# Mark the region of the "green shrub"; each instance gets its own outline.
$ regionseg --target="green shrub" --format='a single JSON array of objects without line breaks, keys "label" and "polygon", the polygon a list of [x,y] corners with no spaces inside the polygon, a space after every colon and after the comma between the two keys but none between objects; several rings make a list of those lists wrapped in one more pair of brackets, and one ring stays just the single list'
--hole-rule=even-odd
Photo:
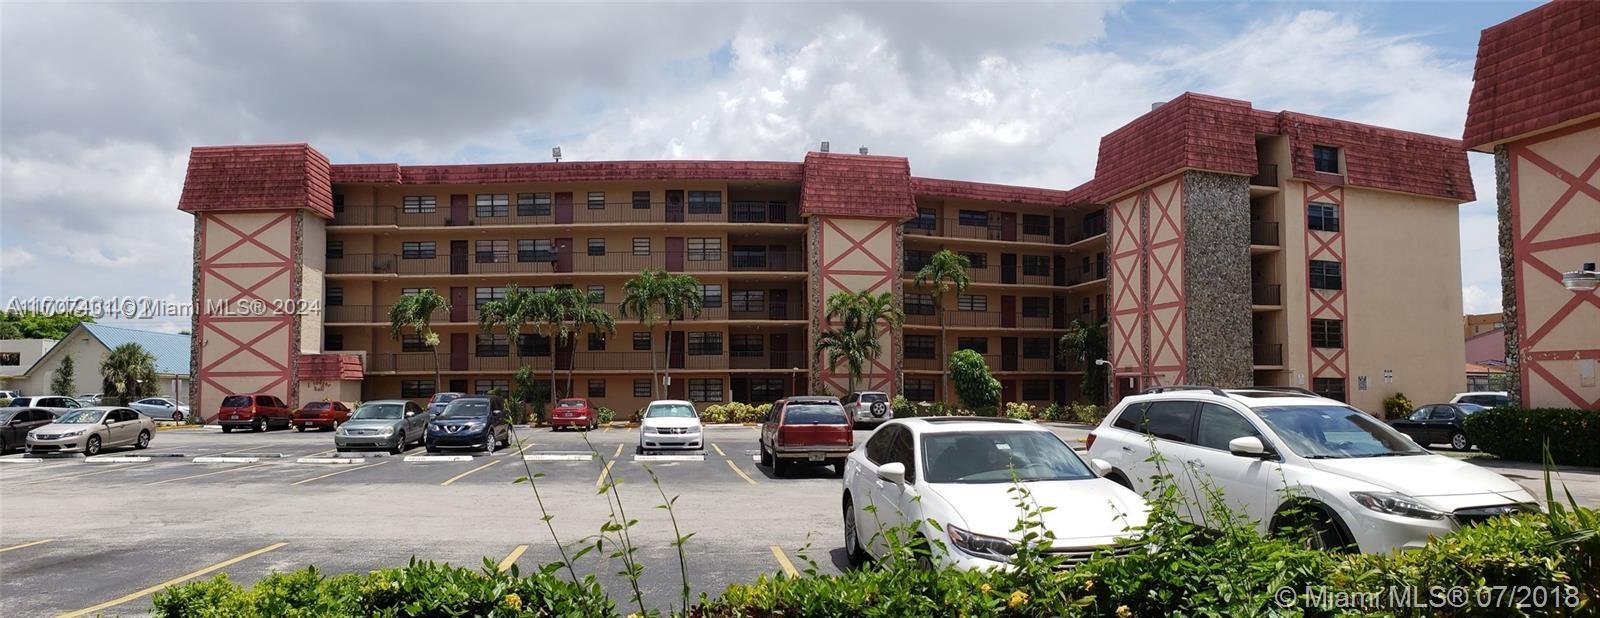
[{"label": "green shrub", "polygon": [[949,374],[954,382],[957,394],[963,405],[969,408],[975,409],[995,406],[998,401],[1000,393],[1000,384],[990,373],[989,368],[981,355],[974,350],[957,350],[948,357]]},{"label": "green shrub", "polygon": [[609,424],[615,420],[615,411],[605,406],[600,406],[597,410],[596,416],[598,424]]},{"label": "green shrub", "polygon": [[1402,393],[1397,392],[1393,395],[1384,399],[1383,402],[1384,413],[1386,419],[1395,419],[1402,418],[1409,415],[1413,410],[1413,403]]},{"label": "green shrub", "polygon": [[1481,450],[1504,459],[1533,462],[1543,461],[1543,448],[1547,441],[1555,463],[1565,465],[1600,466],[1600,449],[1593,444],[1600,433],[1600,410],[1585,410],[1554,408],[1519,409],[1511,407],[1499,407],[1471,414],[1463,424],[1469,440]]},{"label": "green shrub", "polygon": [[729,415],[728,407],[721,404],[713,404],[708,406],[701,411],[701,418],[703,422],[710,423],[728,423]]},{"label": "green shrub", "polygon": [[1107,413],[1106,407],[1083,402],[1073,402],[1070,406],[1068,411],[1071,421],[1087,424],[1098,425],[1104,418]]},{"label": "green shrub", "polygon": [[1037,407],[1024,402],[1009,402],[1005,404],[1005,417],[1020,420],[1031,420],[1040,416]]}]

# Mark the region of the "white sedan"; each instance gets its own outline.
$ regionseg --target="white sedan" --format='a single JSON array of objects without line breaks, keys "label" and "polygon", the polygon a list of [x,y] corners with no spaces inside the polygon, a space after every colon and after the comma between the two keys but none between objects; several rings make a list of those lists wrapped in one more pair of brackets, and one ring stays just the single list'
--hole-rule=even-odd
[{"label": "white sedan", "polygon": [[170,420],[180,422],[187,418],[190,410],[189,406],[180,404],[171,399],[160,397],[153,397],[137,400],[128,406],[154,419],[163,420]]},{"label": "white sedan", "polygon": [[695,407],[691,402],[679,400],[659,400],[649,403],[640,419],[640,434],[636,454],[666,449],[699,450],[704,448],[702,426]]},{"label": "white sedan", "polygon": [[921,538],[899,540],[927,547],[934,562],[962,569],[1003,567],[1015,553],[1019,533],[1012,530],[1027,512],[1019,509],[1011,489],[1018,484],[1026,488],[1038,506],[1054,508],[1042,514],[1043,526],[1056,536],[1048,552],[1063,558],[1070,565],[1083,562],[1097,551],[1109,550],[1121,539],[1137,537],[1148,516],[1148,505],[1138,494],[1101,476],[1049,430],[1034,424],[1009,419],[965,417],[892,419],[847,458],[844,477],[843,513],[846,549],[852,563],[887,554],[889,531],[910,525]]}]

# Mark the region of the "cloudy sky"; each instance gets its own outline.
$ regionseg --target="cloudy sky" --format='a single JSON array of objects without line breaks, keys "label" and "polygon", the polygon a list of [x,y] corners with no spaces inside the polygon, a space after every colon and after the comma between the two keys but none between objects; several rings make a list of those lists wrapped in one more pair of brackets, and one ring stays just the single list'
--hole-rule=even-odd
[{"label": "cloudy sky", "polygon": [[[462,163],[548,160],[550,146],[561,145],[568,160],[699,158],[797,160],[824,138],[840,149],[909,156],[915,174],[1070,189],[1092,176],[1098,137],[1186,89],[1253,101],[1258,108],[1295,110],[1458,138],[1463,125],[1478,31],[1533,7],[1531,2],[1378,4],[1265,3],[742,5],[273,4],[269,5],[0,5],[0,299],[45,295],[140,295],[186,301],[190,294],[191,217],[175,209],[190,145],[309,141],[336,162]],[[1491,159],[1474,153],[1471,164],[1480,201],[1461,208],[1463,295],[1468,312],[1499,309]],[[186,329],[187,319],[144,322],[144,326]]]}]

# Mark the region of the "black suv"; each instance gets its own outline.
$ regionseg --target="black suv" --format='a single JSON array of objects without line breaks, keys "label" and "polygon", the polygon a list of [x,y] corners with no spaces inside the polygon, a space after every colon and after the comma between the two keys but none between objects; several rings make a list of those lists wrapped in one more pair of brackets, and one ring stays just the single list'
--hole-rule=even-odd
[{"label": "black suv", "polygon": [[469,449],[489,452],[509,444],[512,430],[501,396],[462,396],[451,401],[437,414],[430,419],[426,430],[425,443],[427,452],[436,453],[443,449]]}]

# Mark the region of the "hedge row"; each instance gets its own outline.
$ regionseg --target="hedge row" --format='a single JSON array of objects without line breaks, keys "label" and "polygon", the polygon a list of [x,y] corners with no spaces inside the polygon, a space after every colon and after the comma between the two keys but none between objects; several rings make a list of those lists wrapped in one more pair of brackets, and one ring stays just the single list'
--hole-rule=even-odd
[{"label": "hedge row", "polygon": [[1584,410],[1553,408],[1519,409],[1511,407],[1500,407],[1474,413],[1463,423],[1468,437],[1482,451],[1504,459],[1539,463],[1543,461],[1543,450],[1546,442],[1556,464],[1600,467],[1600,448],[1594,443],[1600,435],[1600,410]]}]

